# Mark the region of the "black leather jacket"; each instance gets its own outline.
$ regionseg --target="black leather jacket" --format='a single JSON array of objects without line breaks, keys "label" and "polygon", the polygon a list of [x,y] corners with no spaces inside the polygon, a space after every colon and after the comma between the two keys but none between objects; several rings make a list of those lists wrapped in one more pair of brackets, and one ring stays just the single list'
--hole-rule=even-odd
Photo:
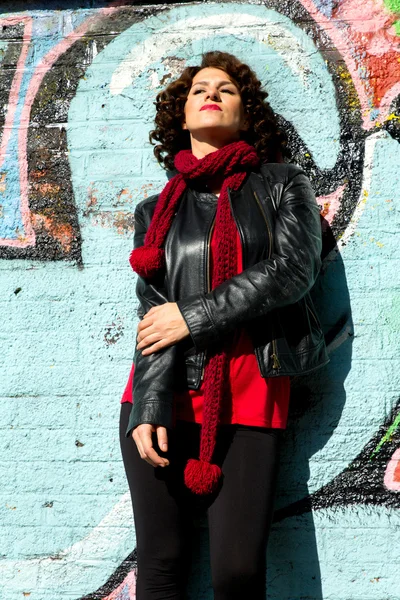
[{"label": "black leather jacket", "polygon": [[[134,356],[133,406],[125,436],[129,437],[133,428],[145,422],[173,428],[173,401],[174,389],[199,389],[203,377],[207,349],[238,327],[245,326],[252,340],[261,376],[266,377],[305,374],[329,363],[323,332],[309,293],[320,269],[322,244],[319,208],[310,182],[304,171],[295,164],[269,163],[262,166],[262,172],[251,172],[239,190],[228,190],[231,208],[242,241],[243,271],[210,291],[209,245],[216,212],[217,196],[200,194],[192,187],[188,187],[181,200],[165,242],[166,270],[150,281],[137,276],[136,293],[139,302],[138,315],[141,319],[152,306],[176,301],[190,332],[190,338],[146,356],[136,349]],[[134,248],[142,245],[158,198],[157,194],[140,202],[135,209]],[[265,176],[271,187],[265,186]]]}]

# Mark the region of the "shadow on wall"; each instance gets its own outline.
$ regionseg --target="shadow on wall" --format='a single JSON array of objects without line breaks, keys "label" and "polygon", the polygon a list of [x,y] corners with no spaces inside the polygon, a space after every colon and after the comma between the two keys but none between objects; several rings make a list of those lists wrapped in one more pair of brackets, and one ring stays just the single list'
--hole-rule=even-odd
[{"label": "shadow on wall", "polygon": [[[325,220],[323,226],[323,249],[322,253],[323,267],[310,293],[323,328],[330,357],[329,364],[313,373],[292,379],[289,420],[287,428],[283,436],[281,464],[275,514],[268,550],[268,577],[270,598],[311,598],[315,600],[323,600],[320,565],[321,551],[318,546],[312,510],[318,508],[315,501],[313,491],[309,489],[310,471],[310,459],[328,443],[338,424],[346,401],[344,383],[351,368],[353,327],[350,299],[344,265],[332,231]],[[339,505],[341,493],[337,489],[337,499]]]}]

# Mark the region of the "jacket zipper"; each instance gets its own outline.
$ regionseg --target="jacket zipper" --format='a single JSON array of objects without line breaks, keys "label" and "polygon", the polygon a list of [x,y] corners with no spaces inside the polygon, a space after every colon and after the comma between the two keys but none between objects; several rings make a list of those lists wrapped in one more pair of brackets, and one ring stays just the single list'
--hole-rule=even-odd
[{"label": "jacket zipper", "polygon": [[231,213],[235,222],[240,237],[242,249],[242,257],[243,267],[245,270],[246,266],[246,258],[247,256],[246,251],[247,253],[246,247],[245,240],[242,229],[234,213],[229,188],[227,188],[228,197],[231,211]]},{"label": "jacket zipper", "polygon": [[[269,224],[260,201],[255,190],[254,191],[254,195],[259,207],[261,213],[263,217],[266,224],[267,229],[269,238],[269,249],[268,260],[271,256],[272,246],[273,245],[272,240],[273,240],[272,235]],[[272,321],[272,348],[273,352],[271,355],[273,362],[273,369],[280,369],[281,367],[277,351],[277,347],[276,340],[274,337],[274,324]]]},{"label": "jacket zipper", "polygon": [[[211,291],[210,270],[210,242],[212,234],[215,224],[216,217],[214,214],[214,218],[208,234],[207,241],[207,261],[206,265],[207,275],[206,277],[207,281],[207,286],[206,292]],[[204,379],[205,367],[207,351],[207,347],[204,351],[204,359],[200,382]]]},{"label": "jacket zipper", "polygon": [[258,204],[261,213],[266,224],[267,229],[269,237],[269,253],[268,258],[272,257],[271,256],[272,244],[272,235],[270,229],[269,224],[261,204],[256,192],[254,190],[254,195]]}]

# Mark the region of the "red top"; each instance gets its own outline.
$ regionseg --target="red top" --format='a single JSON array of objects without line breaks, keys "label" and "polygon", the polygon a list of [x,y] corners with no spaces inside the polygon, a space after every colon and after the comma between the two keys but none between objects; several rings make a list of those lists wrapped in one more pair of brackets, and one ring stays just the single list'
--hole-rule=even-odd
[{"label": "red top", "polygon": [[[290,391],[290,376],[281,376],[266,378],[261,377],[251,339],[244,326],[236,330],[234,343],[229,354],[230,370],[231,397],[222,408],[220,424],[240,424],[254,426],[278,428],[286,428]],[[202,423],[202,413],[204,386],[204,380],[199,390],[188,390],[181,392],[175,392],[174,419]],[[134,364],[132,364],[130,375],[120,403],[132,401],[132,389],[134,369]],[[237,232],[238,273],[242,272],[242,249],[239,233]],[[210,268],[212,271],[216,240],[213,232],[210,247]]]}]

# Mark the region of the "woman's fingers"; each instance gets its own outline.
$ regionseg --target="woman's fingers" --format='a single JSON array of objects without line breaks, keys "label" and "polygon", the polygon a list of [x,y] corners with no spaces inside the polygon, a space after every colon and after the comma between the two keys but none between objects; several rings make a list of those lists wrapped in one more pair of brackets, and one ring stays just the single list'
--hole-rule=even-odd
[{"label": "woman's fingers", "polygon": [[137,336],[136,338],[138,343],[137,345],[138,347],[141,343],[141,347],[153,342],[160,340],[162,337],[162,333],[157,329],[155,329],[156,326],[153,320],[148,319],[144,325],[143,320],[139,322],[137,329]]},{"label": "woman's fingers", "polygon": [[154,332],[154,333],[145,334],[145,336],[138,340],[138,344],[137,345],[138,349],[154,344],[163,339],[162,335],[158,332]]},{"label": "woman's fingers", "polygon": [[[137,339],[140,341],[150,333],[150,331],[151,330],[147,329],[153,325],[153,321],[149,319],[144,320],[144,318],[138,323],[137,330]],[[145,317],[147,316],[146,314]]]},{"label": "woman's fingers", "polygon": [[158,427],[157,428],[157,434],[158,444],[160,448],[165,453],[168,449],[168,442],[167,429],[164,427],[160,426]]},{"label": "woman's fingers", "polygon": [[140,333],[137,337],[137,343],[136,348],[142,351],[143,354],[150,354],[175,343],[175,340],[170,338],[166,333],[162,333],[158,331],[151,333],[149,329],[149,333],[141,333],[142,337],[140,339]]},{"label": "woman's fingers", "polygon": [[151,354],[168,346],[171,345],[164,340],[155,343],[150,346],[143,348],[142,353],[142,354],[146,355]]},{"label": "woman's fingers", "polygon": [[189,330],[176,303],[169,302],[161,305],[154,306],[144,315],[143,319],[139,322],[137,330],[137,349],[141,349],[146,348],[148,354],[176,343],[190,335]]},{"label": "woman's fingers", "polygon": [[154,449],[152,439],[152,434],[155,430],[154,426],[150,424],[141,424],[133,430],[132,436],[137,446],[141,458],[145,460],[154,467],[162,466],[163,467],[169,465],[168,459],[160,457]]}]

